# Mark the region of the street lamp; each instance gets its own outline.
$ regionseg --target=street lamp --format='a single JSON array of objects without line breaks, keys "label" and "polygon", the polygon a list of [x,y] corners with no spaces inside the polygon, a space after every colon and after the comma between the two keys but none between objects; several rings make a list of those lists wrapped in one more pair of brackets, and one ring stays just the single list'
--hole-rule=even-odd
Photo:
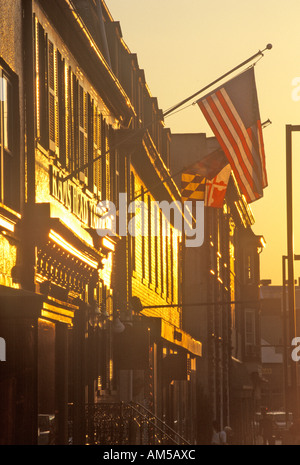
[{"label": "street lamp", "polygon": [[[300,131],[300,125],[286,125],[286,185],[287,219],[287,250],[288,272],[288,302],[289,324],[290,333],[289,336],[292,340],[296,335],[296,319],[295,296],[294,269],[294,251],[293,228],[293,203],[292,180],[292,132],[296,131]],[[291,381],[292,403],[294,418],[295,420],[298,415],[298,394],[297,371],[297,362],[294,362],[291,366]]]},{"label": "street lamp", "polygon": [[[288,325],[287,323],[289,320],[287,312],[286,289],[286,262],[288,258],[285,254],[282,257],[282,306],[283,328],[283,366],[284,388],[284,395],[286,418],[286,423],[288,419],[288,402],[287,398],[288,388],[288,350],[287,352],[288,343],[287,334],[291,332],[290,329],[293,324],[293,320],[289,325],[289,332],[288,329]],[[294,261],[300,260],[300,255],[294,255]],[[292,327],[292,335],[294,331]]]}]

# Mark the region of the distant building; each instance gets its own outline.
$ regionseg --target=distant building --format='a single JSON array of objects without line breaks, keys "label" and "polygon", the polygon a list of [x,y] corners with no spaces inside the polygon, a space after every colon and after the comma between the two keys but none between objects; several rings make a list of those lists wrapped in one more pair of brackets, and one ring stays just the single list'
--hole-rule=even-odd
[{"label": "distant building", "polygon": [[[263,248],[263,238],[254,234],[252,228],[254,220],[251,210],[240,194],[238,185],[231,176],[223,208],[205,207],[205,238],[203,246],[198,248],[186,248],[184,254],[183,328],[203,342],[203,355],[197,367],[198,382],[197,403],[199,422],[199,441],[207,441],[207,424],[211,424],[213,419],[217,419],[224,428],[228,424],[234,429],[236,443],[252,443],[254,439],[253,421],[256,405],[260,405],[261,376],[259,290],[259,255]],[[217,147],[215,138],[207,138],[205,134],[172,134],[171,145],[171,170],[173,174],[198,161]],[[173,177],[180,187],[181,173]]]},{"label": "distant building", "polygon": [[[290,357],[291,338],[289,336],[289,322],[288,313],[286,323],[283,317],[283,293],[282,286],[268,285],[262,285],[260,289],[261,299],[261,321],[262,371],[265,382],[263,386],[262,397],[262,405],[267,407],[270,410],[285,411],[287,408],[291,413],[293,409],[291,402],[290,390],[291,388],[291,364],[295,363]],[[300,306],[300,289],[298,285],[295,285],[296,309],[297,314],[299,314]],[[287,346],[287,357],[286,364],[284,364],[284,358],[285,354],[284,347],[285,342]],[[300,323],[298,317],[297,322],[297,334],[300,334]],[[284,330],[285,324],[287,329],[286,341],[284,337]]]}]

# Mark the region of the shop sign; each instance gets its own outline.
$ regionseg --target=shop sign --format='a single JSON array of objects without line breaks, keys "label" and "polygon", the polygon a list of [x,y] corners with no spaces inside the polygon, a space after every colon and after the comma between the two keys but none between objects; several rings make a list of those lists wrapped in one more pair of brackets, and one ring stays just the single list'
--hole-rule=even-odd
[{"label": "shop sign", "polygon": [[98,227],[101,212],[97,205],[97,201],[91,198],[77,185],[71,180],[63,181],[63,175],[60,169],[50,164],[50,194],[57,200],[69,211],[88,227],[95,229]]}]

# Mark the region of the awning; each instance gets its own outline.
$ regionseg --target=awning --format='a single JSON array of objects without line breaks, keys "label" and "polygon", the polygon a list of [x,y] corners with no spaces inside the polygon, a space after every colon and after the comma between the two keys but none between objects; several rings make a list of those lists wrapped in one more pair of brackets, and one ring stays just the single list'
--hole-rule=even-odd
[{"label": "awning", "polygon": [[43,303],[41,311],[41,317],[43,317],[51,320],[60,322],[65,323],[71,326],[73,325],[73,320],[75,313],[75,311],[79,309],[79,307],[70,303],[64,302],[60,302],[59,300],[49,297]]},{"label": "awning", "polygon": [[62,302],[52,297],[46,297],[44,295],[21,289],[0,286],[0,318],[10,318],[19,319],[23,318],[36,319],[43,317],[55,321],[63,322],[72,326],[75,312],[79,307],[73,304],[65,302]]},{"label": "awning", "polygon": [[189,334],[169,323],[161,319],[161,337],[172,343],[185,349],[189,352],[197,356],[202,356],[202,342],[198,341],[193,338]]},{"label": "awning", "polygon": [[3,286],[0,286],[0,318],[31,318],[36,319],[39,317],[44,297],[36,293],[20,289]]},{"label": "awning", "polygon": [[233,357],[231,358],[230,383],[231,389],[239,391],[248,391],[253,390],[253,384],[249,373],[244,363],[239,360]]},{"label": "awning", "polygon": [[194,338],[190,335],[181,329],[162,319],[158,317],[144,317],[149,321],[149,325],[156,335],[158,337],[160,337],[173,344],[181,348],[186,350],[192,354],[201,357],[202,355],[202,343]]}]

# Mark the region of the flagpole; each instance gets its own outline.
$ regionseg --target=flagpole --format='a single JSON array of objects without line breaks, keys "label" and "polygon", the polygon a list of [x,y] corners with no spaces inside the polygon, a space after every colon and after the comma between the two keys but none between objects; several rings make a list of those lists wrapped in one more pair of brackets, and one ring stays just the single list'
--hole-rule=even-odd
[{"label": "flagpole", "polygon": [[[292,339],[297,336],[297,317],[295,297],[294,268],[294,241],[293,218],[293,189],[292,152],[292,133],[295,131],[300,131],[300,125],[286,125],[286,198],[287,220],[287,247],[288,281],[288,301],[289,323],[289,330],[290,344],[292,344]],[[292,411],[295,419],[298,417],[299,410],[298,387],[298,368],[297,363],[295,360],[291,366],[291,377]]]},{"label": "flagpole", "polygon": [[[272,44],[268,44],[261,52],[260,50],[255,54],[226,73],[192,95],[164,112],[163,113],[163,117],[167,116],[190,100],[214,85],[235,71],[248,63],[253,60],[258,56],[262,56],[264,51],[272,49]],[[136,131],[134,131],[125,138],[117,143],[112,147],[111,147],[104,153],[95,157],[90,163],[90,161],[86,163],[82,166],[77,168],[67,175],[62,178],[62,182],[66,182],[81,171],[89,167],[93,163],[100,159],[104,156],[111,151],[115,149],[120,145],[133,138],[144,131],[153,124],[153,120],[146,125]]]},{"label": "flagpole", "polygon": [[[183,168],[171,175],[170,173],[166,178],[165,178],[159,181],[158,183],[143,191],[143,194],[147,193],[154,190],[156,188],[168,181],[172,179],[176,176],[178,175],[186,169],[187,168]],[[134,197],[133,201],[138,199],[138,198],[142,196],[142,193]]]},{"label": "flagpole", "polygon": [[180,102],[163,113],[164,118],[165,117],[189,101],[208,89],[225,78],[232,73],[256,58],[257,56],[262,55],[265,50],[271,50],[272,48],[272,44],[267,44],[266,48],[261,51],[260,50],[255,54],[229,71],[224,74],[215,80],[198,91],[189,97]]}]

